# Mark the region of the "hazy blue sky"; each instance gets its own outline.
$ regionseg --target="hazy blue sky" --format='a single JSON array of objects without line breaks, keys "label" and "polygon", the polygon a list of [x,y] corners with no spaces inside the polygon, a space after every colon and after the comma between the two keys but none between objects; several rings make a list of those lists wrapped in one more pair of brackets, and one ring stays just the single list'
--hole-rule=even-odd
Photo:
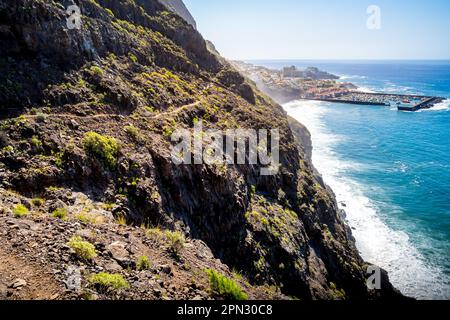
[{"label": "hazy blue sky", "polygon": [[[235,59],[420,59],[450,59],[450,0],[444,0],[276,0],[183,0],[197,21],[199,30],[205,38],[214,42],[217,48],[225,57]],[[369,16],[366,12],[369,5],[378,5],[381,10],[381,30],[370,30],[366,27]]]}]

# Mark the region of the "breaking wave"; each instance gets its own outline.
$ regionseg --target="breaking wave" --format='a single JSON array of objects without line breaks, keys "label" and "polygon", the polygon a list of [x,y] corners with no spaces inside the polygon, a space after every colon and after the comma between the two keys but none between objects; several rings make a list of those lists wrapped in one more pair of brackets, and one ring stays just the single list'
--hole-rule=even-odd
[{"label": "breaking wave", "polygon": [[[293,117],[305,125],[311,132],[314,147],[313,154],[313,163],[322,175],[326,183],[334,190],[338,202],[347,214],[347,220],[353,231],[358,249],[365,260],[380,266],[388,271],[391,282],[406,295],[420,299],[427,299],[450,298],[449,293],[443,281],[445,277],[440,269],[429,265],[411,241],[406,233],[391,228],[381,218],[383,206],[373,201],[366,195],[368,191],[366,187],[348,177],[345,172],[368,169],[342,159],[333,149],[334,145],[346,137],[334,135],[328,131],[321,118],[328,112],[327,104],[319,102],[307,101],[295,101],[284,105],[285,110]],[[400,165],[400,170],[407,170],[407,168]],[[377,190],[378,193],[384,190]]]}]

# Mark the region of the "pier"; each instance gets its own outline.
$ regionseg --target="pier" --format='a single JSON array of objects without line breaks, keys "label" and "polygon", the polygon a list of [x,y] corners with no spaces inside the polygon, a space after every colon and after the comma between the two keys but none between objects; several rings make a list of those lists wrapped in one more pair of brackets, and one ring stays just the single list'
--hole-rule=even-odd
[{"label": "pier", "polygon": [[409,106],[398,106],[398,110],[403,111],[410,111],[412,112],[417,111],[423,109],[427,109],[432,108],[435,104],[440,103],[445,99],[443,98],[436,97],[432,97],[411,107]]},{"label": "pier", "polygon": [[306,100],[321,101],[337,103],[364,105],[391,106],[397,106],[398,111],[407,111],[414,112],[423,109],[428,109],[445,100],[445,98],[428,96],[381,93],[368,93],[356,91],[349,91],[333,96],[320,95],[312,96],[302,96],[301,99]]}]

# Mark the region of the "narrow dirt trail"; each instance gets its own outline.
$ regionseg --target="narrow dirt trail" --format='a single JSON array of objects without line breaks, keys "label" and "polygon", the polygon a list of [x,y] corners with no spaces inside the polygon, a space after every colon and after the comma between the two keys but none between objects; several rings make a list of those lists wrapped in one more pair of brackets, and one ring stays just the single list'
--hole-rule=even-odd
[{"label": "narrow dirt trail", "polygon": [[[63,285],[55,279],[52,269],[46,268],[34,261],[29,256],[21,254],[20,249],[13,249],[2,243],[2,239],[0,237],[0,300],[50,300],[64,296]],[[63,113],[61,114],[54,114],[48,115],[48,119],[95,119],[118,118],[122,115],[114,114],[99,114],[87,116],[79,116],[72,114]],[[158,119],[174,115],[188,109],[197,107],[200,103],[199,101],[190,104],[181,106],[168,112],[154,114],[150,119]],[[25,115],[25,119],[36,119],[37,115]]]},{"label": "narrow dirt trail", "polygon": [[[47,115],[51,120],[51,118],[74,119],[96,119],[116,117],[120,117],[123,115],[117,114],[113,114],[105,113],[92,115],[82,116],[72,114],[62,113],[60,114],[53,114]],[[159,119],[159,118],[176,114],[183,110],[196,107],[200,104],[200,101],[196,101],[196,102],[186,105],[181,106],[169,112],[164,112],[155,114],[154,116],[150,117],[150,119]],[[25,115],[24,117],[27,119],[36,119],[39,115]]]},{"label": "narrow dirt trail", "polygon": [[8,251],[0,245],[0,300],[8,299],[13,300],[48,300],[57,299],[62,293],[61,285],[59,285],[53,277],[52,270],[47,270],[33,261],[29,261],[19,256],[15,253]]}]

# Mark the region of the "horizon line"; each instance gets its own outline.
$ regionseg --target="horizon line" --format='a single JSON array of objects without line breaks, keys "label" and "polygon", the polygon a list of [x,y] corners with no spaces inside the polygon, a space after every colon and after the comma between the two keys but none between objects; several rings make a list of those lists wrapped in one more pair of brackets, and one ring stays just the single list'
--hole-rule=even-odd
[{"label": "horizon line", "polygon": [[380,58],[376,59],[368,58],[348,58],[350,59],[345,58],[341,59],[331,58],[255,58],[257,59],[251,58],[242,58],[238,59],[234,58],[227,58],[228,60],[235,61],[450,61],[450,58],[415,58],[409,59],[411,58],[400,59],[396,58],[390,59],[391,58],[386,59]]}]

